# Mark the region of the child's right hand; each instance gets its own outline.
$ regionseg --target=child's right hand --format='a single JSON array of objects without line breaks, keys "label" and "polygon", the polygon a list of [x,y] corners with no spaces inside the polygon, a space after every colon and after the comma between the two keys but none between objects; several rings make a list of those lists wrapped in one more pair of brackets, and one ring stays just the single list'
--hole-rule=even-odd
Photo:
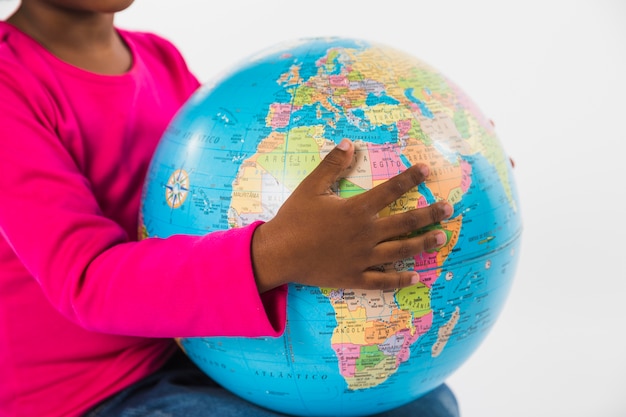
[{"label": "child's right hand", "polygon": [[428,175],[428,167],[424,165],[413,166],[382,184],[364,193],[347,199],[339,197],[332,192],[331,188],[353,159],[354,145],[346,139],[330,152],[313,172],[305,178],[283,205],[274,218],[256,229],[252,242],[252,258],[258,289],[263,292],[289,282],[295,282],[307,285],[339,288],[388,289],[404,287],[417,282],[417,273],[410,271],[382,270],[379,266],[411,257],[425,251],[442,246],[447,239],[442,231],[433,231],[407,239],[393,239],[450,217],[452,213],[452,206],[445,202],[438,202],[427,207],[385,217],[379,217],[378,212],[424,180]]}]

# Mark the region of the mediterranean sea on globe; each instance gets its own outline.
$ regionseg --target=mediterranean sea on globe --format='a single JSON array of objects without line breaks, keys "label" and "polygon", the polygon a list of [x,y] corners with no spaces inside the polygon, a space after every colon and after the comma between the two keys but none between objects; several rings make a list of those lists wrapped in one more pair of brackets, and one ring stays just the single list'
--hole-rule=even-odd
[{"label": "mediterranean sea on globe", "polygon": [[[257,220],[270,220],[297,185],[343,137],[353,140],[356,150],[353,163],[336,186],[337,195],[348,198],[372,188],[416,163],[430,164],[431,176],[381,212],[384,217],[446,199],[454,205],[454,217],[434,226],[448,234],[445,246],[396,263],[395,268],[418,270],[422,282],[407,288],[386,291],[313,287],[296,284],[288,285],[286,329],[281,337],[244,338],[240,337],[185,338],[178,340],[185,352],[202,370],[227,389],[256,404],[283,413],[306,416],[362,416],[393,409],[418,398],[444,382],[479,346],[499,316],[511,287],[519,257],[522,224],[518,199],[511,166],[491,123],[459,87],[428,64],[391,47],[357,39],[311,38],[278,45],[242,62],[213,83],[202,86],[179,111],[164,134],[147,173],[140,215],[140,235],[164,237],[176,234],[199,234],[245,226]],[[237,293],[231,295],[233,314],[237,314]]]}]

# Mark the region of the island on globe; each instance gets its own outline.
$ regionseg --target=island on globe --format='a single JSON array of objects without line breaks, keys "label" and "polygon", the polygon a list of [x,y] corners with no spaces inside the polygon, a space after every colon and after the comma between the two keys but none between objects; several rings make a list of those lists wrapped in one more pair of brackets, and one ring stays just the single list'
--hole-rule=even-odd
[{"label": "island on globe", "polygon": [[492,328],[507,298],[518,262],[522,224],[512,169],[492,124],[457,85],[423,61],[390,47],[357,39],[313,38],[283,44],[249,58],[215,82],[201,87],[178,112],[163,136],[148,171],[140,215],[141,237],[196,234],[241,227],[258,220],[269,221],[294,189],[344,137],[352,140],[356,150],[352,165],[336,185],[336,194],[348,198],[372,188],[416,163],[428,163],[432,172],[427,180],[379,213],[383,217],[445,199],[454,205],[454,217],[434,226],[448,234],[444,247],[396,263],[395,268],[417,270],[422,281],[411,287],[387,291],[344,288],[322,288],[293,284],[288,285],[286,329],[281,337],[242,338],[236,337],[183,338],[178,341],[188,356],[207,374],[230,391],[258,405],[279,412],[304,416],[364,416],[399,407],[438,387],[469,358]]}]

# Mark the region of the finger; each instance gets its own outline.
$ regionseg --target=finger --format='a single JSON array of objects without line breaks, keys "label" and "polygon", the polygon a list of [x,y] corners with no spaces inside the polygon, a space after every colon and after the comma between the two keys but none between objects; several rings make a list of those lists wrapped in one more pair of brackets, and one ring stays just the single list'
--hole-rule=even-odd
[{"label": "finger", "polygon": [[362,289],[373,289],[386,290],[405,287],[419,283],[419,275],[413,271],[396,271],[394,270],[385,272],[370,270],[364,272],[361,282],[357,285]]},{"label": "finger", "polygon": [[311,188],[317,194],[321,194],[326,193],[339,178],[341,173],[349,166],[352,160],[354,152],[354,147],[351,141],[347,139],[343,139],[335,148],[331,150],[315,169],[301,182],[301,187]]},{"label": "finger", "polygon": [[376,213],[399,198],[414,187],[425,180],[429,173],[429,169],[427,165],[419,164],[408,168],[408,169],[366,192],[352,198],[356,200],[362,199],[368,202],[367,207],[376,211],[372,214]]},{"label": "finger", "polygon": [[393,240],[382,242],[373,249],[371,257],[367,260],[373,265],[381,265],[391,263],[416,256],[423,252],[439,248],[447,243],[447,237],[446,233],[440,230],[436,230],[414,237],[410,238]]},{"label": "finger", "polygon": [[377,235],[382,237],[381,241],[395,237],[404,235],[449,218],[453,213],[453,209],[452,205],[446,202],[438,202],[425,207],[412,210],[378,219],[375,226]]}]

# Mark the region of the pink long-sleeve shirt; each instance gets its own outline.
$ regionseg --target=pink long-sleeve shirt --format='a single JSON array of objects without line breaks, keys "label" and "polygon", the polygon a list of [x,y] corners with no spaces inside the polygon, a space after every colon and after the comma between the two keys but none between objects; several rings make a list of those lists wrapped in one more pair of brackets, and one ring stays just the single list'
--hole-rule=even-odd
[{"label": "pink long-sleeve shirt", "polygon": [[285,319],[285,288],[281,288],[259,296],[253,276],[249,245],[255,226],[197,237],[184,236],[136,241],[141,188],[150,158],[167,123],[199,84],[171,43],[152,34],[118,31],[132,52],[133,66],[126,74],[115,76],[98,75],[77,68],[59,60],[33,40],[5,22],[0,22],[0,417],[75,416],[160,367],[176,348],[171,337],[223,335],[270,336],[281,334]]}]

